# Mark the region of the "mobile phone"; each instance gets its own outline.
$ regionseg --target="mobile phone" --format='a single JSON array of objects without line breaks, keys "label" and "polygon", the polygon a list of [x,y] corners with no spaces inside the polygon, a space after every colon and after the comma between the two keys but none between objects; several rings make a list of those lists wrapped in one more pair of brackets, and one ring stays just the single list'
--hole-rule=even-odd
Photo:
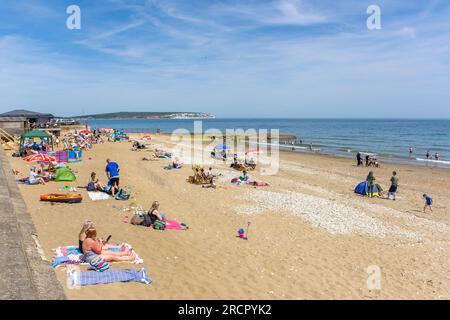
[{"label": "mobile phone", "polygon": [[113,235],[109,235],[106,240],[105,243],[108,243],[110,239],[112,236]]}]

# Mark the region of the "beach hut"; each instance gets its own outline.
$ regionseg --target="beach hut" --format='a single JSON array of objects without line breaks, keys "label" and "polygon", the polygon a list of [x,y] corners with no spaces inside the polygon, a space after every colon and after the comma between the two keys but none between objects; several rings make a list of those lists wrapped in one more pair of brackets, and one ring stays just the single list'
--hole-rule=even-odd
[{"label": "beach hut", "polygon": [[50,145],[52,150],[53,150],[53,139],[51,135],[43,131],[39,130],[33,130],[24,133],[21,135],[19,149],[20,156],[24,156],[25,145],[25,141],[28,139],[32,139],[37,138],[41,140],[41,143],[45,141],[46,142]]}]

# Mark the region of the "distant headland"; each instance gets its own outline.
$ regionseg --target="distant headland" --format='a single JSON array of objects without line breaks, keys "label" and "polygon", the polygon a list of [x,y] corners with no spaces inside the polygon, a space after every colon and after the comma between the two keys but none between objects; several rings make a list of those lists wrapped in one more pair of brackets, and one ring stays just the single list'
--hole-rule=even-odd
[{"label": "distant headland", "polygon": [[91,119],[103,120],[120,119],[159,119],[163,118],[170,119],[175,119],[198,118],[215,118],[213,114],[198,112],[116,112],[114,113],[108,113],[77,116],[71,117],[74,119],[84,120]]}]

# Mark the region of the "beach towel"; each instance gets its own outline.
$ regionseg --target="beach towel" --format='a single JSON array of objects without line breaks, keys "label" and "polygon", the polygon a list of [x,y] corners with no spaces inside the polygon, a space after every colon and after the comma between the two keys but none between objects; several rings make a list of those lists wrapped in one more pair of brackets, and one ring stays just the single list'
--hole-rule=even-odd
[{"label": "beach towel", "polygon": [[[53,254],[51,265],[54,268],[62,266],[73,265],[89,265],[83,258],[83,253],[79,250],[78,246],[62,246],[51,250]],[[117,248],[109,249],[112,251],[118,252],[123,251],[130,250],[131,245],[124,243],[122,244],[116,244]],[[143,263],[143,261],[135,251],[136,257],[135,261],[130,261],[130,263],[138,264],[139,263]]]},{"label": "beach towel", "polygon": [[101,192],[88,192],[90,199],[94,201],[105,200],[109,199],[109,195],[107,193]]},{"label": "beach towel", "polygon": [[102,272],[93,272],[71,271],[73,270],[68,271],[68,281],[69,287],[85,286],[87,285],[106,284],[120,282],[138,282],[146,284],[152,283],[152,279],[148,276],[146,268],[143,268],[139,270],[127,269],[113,270],[109,270]]},{"label": "beach towel", "polygon": [[189,228],[184,224],[176,222],[178,221],[170,220],[165,220],[166,226],[165,224],[165,229],[174,230],[185,230]]}]

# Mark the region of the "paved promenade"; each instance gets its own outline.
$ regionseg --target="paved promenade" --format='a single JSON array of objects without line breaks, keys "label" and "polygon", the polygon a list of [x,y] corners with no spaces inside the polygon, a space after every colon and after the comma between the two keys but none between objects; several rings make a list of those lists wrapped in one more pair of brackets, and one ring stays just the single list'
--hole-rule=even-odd
[{"label": "paved promenade", "polygon": [[57,280],[54,272],[50,266],[50,262],[43,260],[38,252],[35,239],[38,240],[36,231],[19,190],[8,161],[4,151],[0,145],[0,299],[65,299],[65,295],[62,287]]}]

